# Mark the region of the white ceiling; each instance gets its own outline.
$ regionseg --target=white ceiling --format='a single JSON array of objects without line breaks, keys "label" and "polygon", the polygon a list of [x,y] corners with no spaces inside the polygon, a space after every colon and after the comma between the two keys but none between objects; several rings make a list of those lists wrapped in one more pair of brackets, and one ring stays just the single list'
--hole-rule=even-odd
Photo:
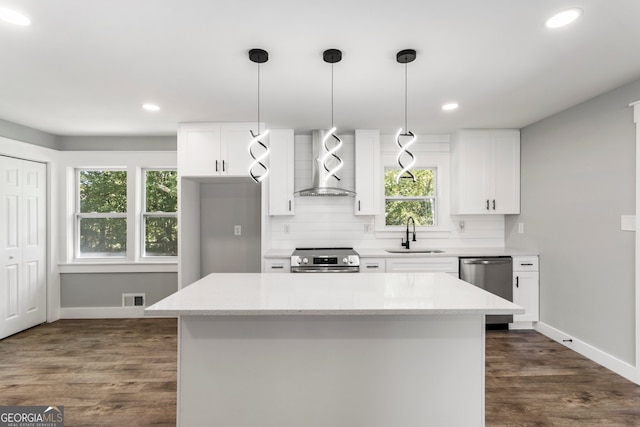
[{"label": "white ceiling", "polygon": [[[331,127],[331,66],[322,61],[322,52],[329,47],[343,50],[343,61],[334,66],[335,125],[344,130],[376,128],[392,133],[404,124],[404,66],[395,62],[396,51],[407,48],[417,49],[417,60],[408,66],[409,128],[417,133],[447,131],[459,128],[514,127],[519,128],[640,77],[640,0],[327,0],[312,2],[301,0],[0,0],[0,5],[20,10],[32,19],[31,27],[15,27],[0,21],[0,118],[60,135],[173,135],[179,122],[206,121],[256,121],[257,65],[248,60],[248,49],[257,47],[269,50],[270,60],[261,66],[261,118],[272,128],[294,128],[300,131]],[[543,22],[553,13],[571,7],[584,9],[581,19],[566,28],[547,30]],[[163,108],[154,114],[140,109],[143,102],[155,102]],[[450,100],[460,103],[458,111],[444,112],[439,107]]]}]

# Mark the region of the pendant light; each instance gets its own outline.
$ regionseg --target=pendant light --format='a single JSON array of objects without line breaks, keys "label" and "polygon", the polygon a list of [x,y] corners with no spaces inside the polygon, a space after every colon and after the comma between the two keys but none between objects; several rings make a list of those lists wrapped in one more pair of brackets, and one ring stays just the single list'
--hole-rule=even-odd
[{"label": "pendant light", "polygon": [[[320,162],[327,173],[325,180],[327,180],[332,177],[339,181],[341,180],[337,173],[342,167],[344,163],[340,157],[336,154],[342,146],[343,144],[342,140],[335,134],[336,128],[334,125],[334,74],[333,65],[342,60],[342,52],[337,49],[328,49],[323,52],[323,57],[324,61],[331,64],[331,128],[324,136],[322,143],[326,151]],[[328,142],[330,138],[333,138],[335,144],[331,147],[329,147]],[[333,159],[332,163],[338,162],[333,168],[329,168],[329,164],[330,159]]]},{"label": "pendant light", "polygon": [[252,179],[258,184],[262,181],[269,175],[269,169],[263,162],[268,156],[270,151],[267,145],[262,141],[269,131],[265,129],[261,134],[260,129],[260,64],[264,63],[268,61],[268,52],[262,49],[251,49],[249,52],[249,59],[253,62],[257,64],[257,133],[250,129],[250,133],[252,138],[249,144],[248,150],[253,160],[249,167],[249,173]]},{"label": "pendant light", "polygon": [[[396,183],[399,183],[401,178],[411,178],[415,183],[416,179],[410,169],[415,165],[416,161],[415,156],[408,150],[410,146],[414,144],[416,140],[416,137],[414,133],[408,130],[407,115],[407,73],[408,66],[407,64],[414,61],[416,57],[416,51],[412,49],[406,49],[398,52],[396,57],[397,62],[405,65],[405,127],[399,129],[396,135],[396,142],[399,148],[396,160],[401,170],[396,177]],[[408,157],[410,162],[406,163],[402,161]],[[406,140],[406,143],[402,144],[402,139]]]}]

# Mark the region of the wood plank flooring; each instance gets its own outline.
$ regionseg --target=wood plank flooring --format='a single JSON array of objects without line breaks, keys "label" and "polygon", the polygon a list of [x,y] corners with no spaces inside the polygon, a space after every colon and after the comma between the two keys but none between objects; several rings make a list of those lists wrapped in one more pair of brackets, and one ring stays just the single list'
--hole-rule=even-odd
[{"label": "wood plank flooring", "polygon": [[0,341],[0,405],[63,405],[65,412],[65,426],[174,426],[176,417],[177,324],[175,319],[93,319],[89,320],[62,320],[36,327]]},{"label": "wood plank flooring", "polygon": [[[175,319],[94,319],[88,320],[64,320],[39,326],[0,341],[0,405],[65,405],[65,426],[175,426],[177,344]],[[488,331],[487,336],[486,427],[521,426],[640,426],[640,387],[533,331]]]}]

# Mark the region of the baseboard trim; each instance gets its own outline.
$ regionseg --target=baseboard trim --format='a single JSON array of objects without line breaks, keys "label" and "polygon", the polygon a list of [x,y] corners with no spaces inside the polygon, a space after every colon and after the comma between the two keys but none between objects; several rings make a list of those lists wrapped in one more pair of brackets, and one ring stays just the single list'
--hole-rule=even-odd
[{"label": "baseboard trim", "polygon": [[[542,322],[536,322],[535,329],[544,335],[573,350],[604,367],[633,382],[640,385],[640,370],[634,366],[596,348],[557,329]],[[572,341],[564,341],[569,339]]]},{"label": "baseboard trim", "polygon": [[144,317],[144,307],[71,307],[67,308],[60,308],[60,319],[87,319],[110,318],[140,318]]}]

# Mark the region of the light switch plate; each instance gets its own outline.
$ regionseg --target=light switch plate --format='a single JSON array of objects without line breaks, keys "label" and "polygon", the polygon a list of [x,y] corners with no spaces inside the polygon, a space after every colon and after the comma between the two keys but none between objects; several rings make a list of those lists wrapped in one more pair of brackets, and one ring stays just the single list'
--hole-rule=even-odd
[{"label": "light switch plate", "polygon": [[241,234],[241,226],[239,225],[234,225],[234,235],[236,236],[240,236]]},{"label": "light switch plate", "polygon": [[621,230],[624,231],[636,231],[636,219],[635,215],[621,215]]}]

